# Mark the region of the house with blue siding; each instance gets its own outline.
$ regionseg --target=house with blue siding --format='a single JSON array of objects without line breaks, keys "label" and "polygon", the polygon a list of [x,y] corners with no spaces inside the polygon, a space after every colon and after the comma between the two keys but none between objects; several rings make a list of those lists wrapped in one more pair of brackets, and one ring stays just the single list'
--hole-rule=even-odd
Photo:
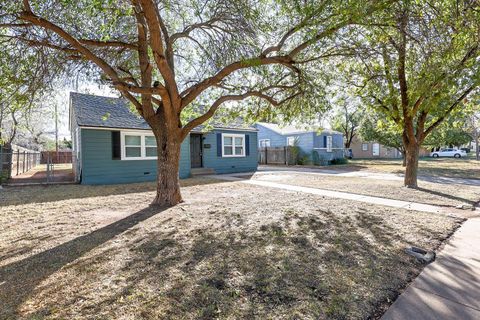
[{"label": "house with blue siding", "polygon": [[303,156],[307,158],[310,162],[317,164],[317,162],[325,162],[344,157],[344,147],[343,134],[339,132],[331,130],[323,130],[319,131],[315,130],[303,129],[298,126],[282,126],[272,123],[258,122],[255,126],[258,131],[258,148],[297,146]]},{"label": "house with blue siding", "polygon": [[[83,184],[110,184],[155,181],[157,172],[156,141],[151,129],[144,120],[130,110],[128,102],[123,99],[76,93],[72,92],[70,96],[70,125],[74,158],[74,168],[76,180]],[[197,127],[186,137],[181,146],[180,166],[179,173],[180,178],[187,178],[196,173],[208,173],[217,174],[255,171],[257,167],[257,128],[246,125],[239,120],[228,124],[211,124],[212,129],[207,130],[203,127]]]}]

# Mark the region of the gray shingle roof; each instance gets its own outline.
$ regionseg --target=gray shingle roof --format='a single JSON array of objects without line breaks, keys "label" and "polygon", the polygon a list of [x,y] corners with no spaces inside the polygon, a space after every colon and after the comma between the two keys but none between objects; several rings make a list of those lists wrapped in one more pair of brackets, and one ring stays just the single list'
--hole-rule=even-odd
[{"label": "gray shingle roof", "polygon": [[[143,118],[133,113],[129,108],[129,104],[125,99],[100,96],[71,92],[70,95],[70,101],[72,110],[72,114],[78,126],[91,127],[101,127],[127,129],[151,129]],[[240,119],[236,119],[226,124],[215,120],[211,121],[210,125],[218,129],[257,130],[253,127],[246,124]],[[199,126],[192,131],[201,131],[205,126]]]},{"label": "gray shingle roof", "polygon": [[70,92],[71,104],[73,115],[79,126],[103,127],[116,128],[143,129],[149,129],[149,127],[145,120],[131,112],[126,101],[120,98],[115,98]]}]

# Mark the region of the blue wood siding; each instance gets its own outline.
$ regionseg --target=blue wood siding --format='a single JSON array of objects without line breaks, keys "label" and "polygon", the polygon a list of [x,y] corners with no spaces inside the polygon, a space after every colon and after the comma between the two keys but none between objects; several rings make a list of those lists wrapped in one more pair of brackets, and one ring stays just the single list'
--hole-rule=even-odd
[{"label": "blue wood siding", "polygon": [[292,135],[285,135],[285,137],[295,136],[296,140],[296,146],[298,146],[302,152],[306,154],[306,155],[310,155],[312,151],[313,147],[314,139],[314,134],[313,132],[309,132],[307,133]]},{"label": "blue wood siding", "polygon": [[[156,167],[156,160],[112,160],[112,135],[110,130],[98,130],[81,128],[82,178],[82,184],[106,184],[125,183],[149,181],[155,181],[157,172]],[[190,176],[190,152],[189,137],[187,137],[181,147],[181,157],[179,174],[180,178],[185,178]]]},{"label": "blue wood siding", "polygon": [[[258,130],[258,141],[265,139],[270,139],[270,146],[273,147],[281,147],[286,146],[286,137],[274,131],[257,124],[256,127]],[[259,146],[257,142],[257,144],[257,149]]]},{"label": "blue wood siding", "polygon": [[[295,134],[287,134],[283,135],[276,132],[257,123],[256,127],[258,130],[258,140],[270,139],[270,147],[282,147],[287,146],[287,137],[295,137],[296,141],[296,145],[300,148],[302,152],[307,153],[311,153],[313,146],[314,133],[310,132]],[[259,146],[257,142],[257,149]]]},{"label": "blue wood siding", "polygon": [[[270,147],[282,147],[287,145],[287,137],[294,136],[297,140],[297,145],[305,157],[306,155],[309,160],[314,161],[313,153],[316,152],[318,156],[325,160],[332,160],[336,158],[344,158],[343,149],[343,135],[339,133],[335,133],[323,132],[319,134],[314,132],[309,132],[297,134],[285,134],[283,135],[276,132],[257,123],[256,127],[258,130],[258,140],[266,139],[270,139]],[[324,141],[328,135],[332,135],[332,152],[327,152],[326,149],[315,149],[318,148],[326,148]]]},{"label": "blue wood siding", "polygon": [[344,156],[343,150],[344,146],[343,141],[343,134],[323,132],[320,134],[315,134],[313,148],[326,148],[325,141],[325,136],[332,136],[332,152],[329,152],[325,149],[314,149],[322,159],[328,160],[332,160],[338,158],[343,158]]},{"label": "blue wood siding", "polygon": [[[203,148],[203,166],[206,168],[210,168],[214,169],[216,173],[221,174],[226,173],[245,172],[256,171],[258,164],[258,147],[257,132],[238,131],[228,130],[214,130],[211,132],[204,134],[203,144],[210,145],[210,148]],[[217,154],[217,135],[222,133],[241,134],[249,135],[249,155],[244,157],[219,157]]]}]

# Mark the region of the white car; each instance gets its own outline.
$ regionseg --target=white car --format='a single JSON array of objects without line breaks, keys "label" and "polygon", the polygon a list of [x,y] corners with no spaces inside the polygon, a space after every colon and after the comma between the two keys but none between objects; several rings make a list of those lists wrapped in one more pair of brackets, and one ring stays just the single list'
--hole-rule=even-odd
[{"label": "white car", "polygon": [[440,151],[436,151],[431,153],[430,156],[435,158],[442,157],[453,157],[457,158],[466,157],[467,155],[466,151],[453,148],[449,148],[445,149],[441,149]]}]

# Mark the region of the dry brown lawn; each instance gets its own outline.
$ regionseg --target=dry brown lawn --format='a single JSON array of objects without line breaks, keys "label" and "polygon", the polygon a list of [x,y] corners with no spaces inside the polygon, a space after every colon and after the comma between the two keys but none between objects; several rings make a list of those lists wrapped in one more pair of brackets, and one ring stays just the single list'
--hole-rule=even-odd
[{"label": "dry brown lawn", "polygon": [[153,184],[105,186],[66,186],[7,188],[0,190],[0,319],[328,319],[377,318],[422,267],[403,252],[406,246],[413,245],[435,250],[459,225],[460,221],[450,217],[325,198],[313,195],[252,186],[239,183],[198,179],[185,181],[182,191],[186,202],[164,211],[147,206],[153,197]]},{"label": "dry brown lawn", "polygon": [[[422,175],[436,177],[457,178],[480,179],[480,161],[477,161],[471,158],[462,159],[442,158],[435,159],[431,158],[423,158],[419,160],[419,175]],[[354,170],[402,174],[406,171],[402,166],[402,161],[395,159],[390,160],[386,159],[377,160],[373,159],[356,160],[349,160],[349,163],[345,165],[338,165],[326,167],[322,167],[322,169],[341,170]]]},{"label": "dry brown lawn", "polygon": [[269,181],[293,185],[340,191],[364,195],[429,204],[445,207],[455,207],[461,205],[475,206],[480,201],[480,187],[476,186],[452,184],[442,184],[419,181],[419,189],[405,188],[401,180],[385,180],[355,177],[343,177],[306,173],[293,172],[281,172],[256,174],[250,179]]}]

